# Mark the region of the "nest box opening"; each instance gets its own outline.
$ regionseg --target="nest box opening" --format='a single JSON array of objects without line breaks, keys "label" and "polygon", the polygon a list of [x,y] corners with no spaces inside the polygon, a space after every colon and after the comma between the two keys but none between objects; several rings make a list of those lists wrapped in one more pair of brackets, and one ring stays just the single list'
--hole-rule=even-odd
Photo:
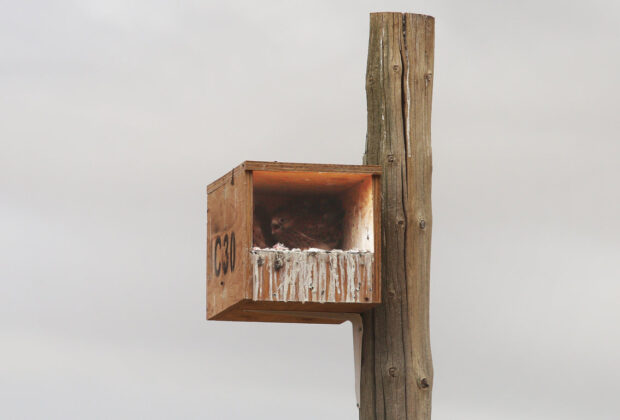
[{"label": "nest box opening", "polygon": [[293,249],[350,250],[374,252],[374,225],[372,176],[367,174],[349,173],[292,172],[272,171],[255,171],[253,175],[253,218],[252,222],[253,246],[259,248]]},{"label": "nest box opening", "polygon": [[381,222],[380,167],[368,165],[336,165],[247,161],[207,186],[207,319],[282,322],[341,323],[345,318],[325,316],[325,313],[361,313],[381,302],[381,255],[380,242]]}]

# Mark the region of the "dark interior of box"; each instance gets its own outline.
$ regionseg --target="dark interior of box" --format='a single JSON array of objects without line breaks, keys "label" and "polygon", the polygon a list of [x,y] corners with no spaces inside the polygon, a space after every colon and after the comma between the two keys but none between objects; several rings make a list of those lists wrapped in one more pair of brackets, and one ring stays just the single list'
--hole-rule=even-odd
[{"label": "dark interior of box", "polygon": [[272,171],[253,171],[253,182],[254,217],[253,222],[254,246],[269,248],[280,242],[287,247],[304,249],[312,248],[374,251],[372,176],[367,174]]}]

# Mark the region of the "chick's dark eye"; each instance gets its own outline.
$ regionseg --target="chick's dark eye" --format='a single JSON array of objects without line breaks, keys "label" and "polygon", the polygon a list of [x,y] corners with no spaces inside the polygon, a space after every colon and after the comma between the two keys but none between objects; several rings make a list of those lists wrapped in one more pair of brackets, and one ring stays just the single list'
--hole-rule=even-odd
[{"label": "chick's dark eye", "polygon": [[284,218],[280,218],[279,221],[282,225],[285,221],[285,219]]}]

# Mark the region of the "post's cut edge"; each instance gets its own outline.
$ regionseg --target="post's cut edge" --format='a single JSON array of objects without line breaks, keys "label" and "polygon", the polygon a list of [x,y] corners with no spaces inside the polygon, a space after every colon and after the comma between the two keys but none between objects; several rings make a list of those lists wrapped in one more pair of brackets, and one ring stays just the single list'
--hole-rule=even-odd
[{"label": "post's cut edge", "polygon": [[435,17],[431,15],[422,14],[418,13],[404,12],[395,12],[385,11],[383,12],[369,12],[370,16],[385,15],[385,16],[394,15],[408,15],[417,16],[425,18],[429,18],[435,20]]}]

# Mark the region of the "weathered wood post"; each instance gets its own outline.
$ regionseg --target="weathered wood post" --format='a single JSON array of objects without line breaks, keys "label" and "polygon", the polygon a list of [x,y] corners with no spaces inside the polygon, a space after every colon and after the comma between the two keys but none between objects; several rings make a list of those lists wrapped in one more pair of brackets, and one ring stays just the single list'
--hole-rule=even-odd
[{"label": "weathered wood post", "polygon": [[433,383],[433,372],[429,333],[429,308],[430,256],[432,220],[431,209],[431,116],[434,51],[434,18],[426,15],[394,13],[373,13],[370,17],[370,33],[366,82],[368,118],[366,152],[364,158],[365,164],[377,164],[383,166],[382,239],[382,277],[383,303],[363,315],[364,332],[362,354],[360,420],[429,420],[431,416],[431,394]]}]

